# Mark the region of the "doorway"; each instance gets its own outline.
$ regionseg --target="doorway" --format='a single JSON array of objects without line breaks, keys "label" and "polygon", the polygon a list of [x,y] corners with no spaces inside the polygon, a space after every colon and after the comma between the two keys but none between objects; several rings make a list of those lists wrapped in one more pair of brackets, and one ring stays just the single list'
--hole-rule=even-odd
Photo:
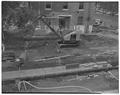
[{"label": "doorway", "polygon": [[70,16],[59,16],[59,25],[60,29],[68,30],[70,25]]}]

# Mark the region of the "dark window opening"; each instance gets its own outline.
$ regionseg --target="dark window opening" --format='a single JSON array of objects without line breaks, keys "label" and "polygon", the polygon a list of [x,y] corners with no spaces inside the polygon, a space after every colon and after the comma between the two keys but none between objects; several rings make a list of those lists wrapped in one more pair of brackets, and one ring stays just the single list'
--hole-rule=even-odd
[{"label": "dark window opening", "polygon": [[52,8],[52,4],[50,3],[46,3],[46,9],[51,9]]},{"label": "dark window opening", "polygon": [[79,4],[79,9],[84,9],[84,3],[82,2],[80,3]]},{"label": "dark window opening", "polygon": [[83,25],[83,16],[80,16],[78,17],[78,21],[77,25]]},{"label": "dark window opening", "polygon": [[76,34],[72,34],[70,38],[71,41],[75,41],[76,39]]},{"label": "dark window opening", "polygon": [[63,5],[63,9],[68,9],[68,3],[64,3]]},{"label": "dark window opening", "polygon": [[61,28],[65,28],[65,19],[64,18],[60,18],[59,21],[59,27]]}]

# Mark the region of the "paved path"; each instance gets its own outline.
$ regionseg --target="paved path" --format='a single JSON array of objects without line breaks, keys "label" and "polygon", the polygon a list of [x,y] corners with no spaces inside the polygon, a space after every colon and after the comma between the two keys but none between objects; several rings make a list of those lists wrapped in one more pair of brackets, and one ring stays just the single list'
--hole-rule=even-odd
[{"label": "paved path", "polygon": [[78,72],[88,71],[99,69],[97,70],[101,69],[105,69],[109,67],[104,67],[103,64],[107,64],[105,60],[105,62],[101,63],[103,62],[100,62],[96,65],[98,66],[94,68],[94,67],[96,64],[97,63],[92,63],[79,65],[79,67],[72,69],[66,69],[66,66],[60,66],[49,68],[37,69],[23,70],[17,71],[3,72],[2,75],[2,80],[4,81],[9,80],[13,80],[19,78],[17,79],[21,79],[35,77],[45,76],[56,75],[66,74],[70,73],[68,74]]}]

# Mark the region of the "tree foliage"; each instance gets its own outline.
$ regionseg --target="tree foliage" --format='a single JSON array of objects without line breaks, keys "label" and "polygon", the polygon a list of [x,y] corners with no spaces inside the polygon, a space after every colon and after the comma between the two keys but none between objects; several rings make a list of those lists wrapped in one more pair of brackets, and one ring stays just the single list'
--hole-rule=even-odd
[{"label": "tree foliage", "polygon": [[98,5],[99,3],[100,7],[107,11],[114,13],[118,13],[118,2],[99,2]]},{"label": "tree foliage", "polygon": [[2,1],[2,18],[3,16],[2,20],[3,24],[2,23],[3,29],[4,30],[13,33],[19,33],[24,36],[31,34],[31,31],[32,33],[34,29],[34,25],[32,23],[36,16],[36,14],[31,8],[30,9],[28,5],[27,7],[25,6],[26,7],[22,6],[22,7],[19,5],[23,3],[21,2],[8,2],[4,1],[3,3]]}]

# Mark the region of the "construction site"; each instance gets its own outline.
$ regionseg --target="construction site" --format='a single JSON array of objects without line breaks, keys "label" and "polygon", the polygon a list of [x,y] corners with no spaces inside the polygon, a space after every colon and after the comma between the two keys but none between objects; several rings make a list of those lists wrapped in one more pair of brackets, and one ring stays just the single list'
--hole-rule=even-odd
[{"label": "construction site", "polygon": [[[119,59],[118,34],[118,15],[111,16],[106,14],[96,13],[95,6],[96,2],[74,2],[76,3],[70,2],[8,2],[4,1],[2,4],[2,81],[2,93],[64,93],[71,93],[88,94],[115,93],[119,93]],[[34,10],[35,13],[29,13],[32,11]],[[59,5],[59,10],[57,7],[57,3]],[[118,5],[118,2],[113,3]],[[73,6],[76,5],[76,7]]]}]

